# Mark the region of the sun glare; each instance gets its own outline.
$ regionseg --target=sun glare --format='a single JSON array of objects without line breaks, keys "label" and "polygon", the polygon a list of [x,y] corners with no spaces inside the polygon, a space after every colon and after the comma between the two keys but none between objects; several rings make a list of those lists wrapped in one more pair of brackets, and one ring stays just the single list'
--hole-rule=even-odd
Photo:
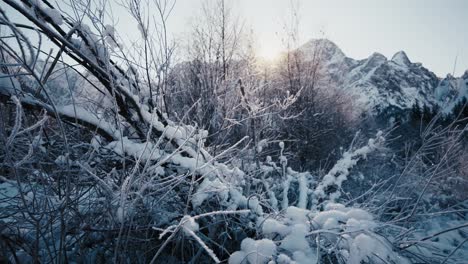
[{"label": "sun glare", "polygon": [[257,53],[260,58],[267,61],[274,61],[277,59],[278,59],[280,53],[280,49],[271,45],[264,45],[258,49]]}]

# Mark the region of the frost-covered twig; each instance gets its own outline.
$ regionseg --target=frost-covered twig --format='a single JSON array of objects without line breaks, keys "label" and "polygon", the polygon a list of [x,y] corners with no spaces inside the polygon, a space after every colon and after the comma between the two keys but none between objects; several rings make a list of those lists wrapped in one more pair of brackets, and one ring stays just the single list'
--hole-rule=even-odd
[{"label": "frost-covered twig", "polygon": [[449,253],[441,263],[441,264],[445,264],[461,247],[468,241],[468,238],[466,238],[466,239],[459,243],[460,244]]},{"label": "frost-covered twig", "polygon": [[405,249],[427,240],[429,240],[445,233],[460,229],[468,227],[468,223],[465,223],[463,224],[449,228],[443,230],[427,236],[422,238],[417,241],[407,242],[409,241],[404,241],[400,242],[400,244],[404,244],[400,246],[401,249]]},{"label": "frost-covered twig", "polygon": [[192,236],[209,255],[216,263],[220,262],[219,260],[213,252],[193,231],[198,231],[199,226],[194,220],[204,217],[216,215],[222,215],[235,214],[250,213],[250,210],[231,210],[229,211],[216,211],[202,214],[198,215],[192,217],[187,215],[183,217],[177,225],[172,225],[165,229],[160,235],[160,239],[169,232],[173,232],[171,234],[160,247],[157,252],[152,258],[151,263],[154,263],[163,250],[174,236],[182,229],[185,232]]},{"label": "frost-covered twig", "polygon": [[214,261],[216,263],[220,263],[220,261],[216,255],[214,253],[200,238],[200,237],[195,234],[191,229],[185,228],[184,227],[184,231],[193,237],[199,244],[208,254]]},{"label": "frost-covered twig", "polygon": [[[385,140],[381,131],[379,131],[375,138],[369,140],[367,145],[353,151],[348,151],[343,154],[343,156],[325,176],[315,189],[313,193],[313,201],[315,205],[322,201],[327,200],[334,201],[340,197],[341,193],[339,190],[343,182],[346,181],[351,169],[357,164],[360,159],[366,158],[368,154],[383,146]],[[330,192],[328,189],[332,187],[335,186],[336,190]]]}]

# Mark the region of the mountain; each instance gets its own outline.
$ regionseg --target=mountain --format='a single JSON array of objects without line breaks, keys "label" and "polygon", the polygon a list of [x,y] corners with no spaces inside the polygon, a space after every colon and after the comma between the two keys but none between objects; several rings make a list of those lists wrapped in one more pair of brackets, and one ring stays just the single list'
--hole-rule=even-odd
[{"label": "mountain", "polygon": [[347,57],[336,44],[326,39],[314,39],[298,48],[310,60],[319,56],[322,66],[321,70],[325,79],[324,83],[328,85],[332,84],[351,93],[355,98],[359,107],[374,114],[390,114],[409,109],[414,103],[425,104],[431,107],[437,105],[449,112],[455,102],[468,95],[468,70],[463,76],[456,78],[450,75],[442,79],[421,64],[412,62],[404,51],[399,51],[389,59],[379,53],[374,53],[365,59],[359,60]]},{"label": "mountain", "polygon": [[443,109],[447,111],[453,108],[454,105],[458,102],[464,97],[468,98],[468,69],[462,76],[457,78],[452,76],[450,73],[445,78],[441,80],[439,84],[436,88],[434,92],[435,98],[439,104],[445,106]]}]

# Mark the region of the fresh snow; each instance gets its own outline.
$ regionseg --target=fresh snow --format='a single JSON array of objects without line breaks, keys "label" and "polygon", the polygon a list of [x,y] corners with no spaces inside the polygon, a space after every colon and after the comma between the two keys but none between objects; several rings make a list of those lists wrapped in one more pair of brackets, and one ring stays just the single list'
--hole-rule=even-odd
[{"label": "fresh snow", "polygon": [[42,10],[54,23],[58,25],[62,25],[63,23],[63,19],[61,15],[60,11],[47,7],[43,7]]},{"label": "fresh snow", "polygon": [[229,264],[238,264],[245,263],[244,260],[247,260],[247,264],[265,264],[269,262],[277,252],[277,248],[274,242],[268,239],[254,240],[250,238],[245,238],[241,244],[241,250],[233,253],[229,259]]},{"label": "fresh snow", "polygon": [[[357,105],[365,113],[379,114],[384,112],[388,109],[398,109],[402,110],[409,109],[416,102],[430,106],[438,105],[447,112],[451,111],[455,101],[467,95],[466,82],[463,77],[450,79],[446,78],[441,81],[436,75],[425,68],[419,63],[411,62],[405,52],[399,50],[389,61],[383,54],[375,53],[363,60],[357,60],[347,57],[336,44],[328,40],[312,40],[297,49],[302,52],[309,55],[311,60],[318,50],[323,65],[320,69],[325,77],[322,84],[318,83],[319,87],[328,87],[332,84],[341,89],[354,98]],[[452,83],[450,87],[446,85],[448,81]]]},{"label": "fresh snow", "polygon": [[193,217],[187,215],[183,217],[181,221],[184,231],[187,232],[189,231],[196,232],[199,230],[199,225],[195,220]]},{"label": "fresh snow", "polygon": [[411,64],[411,62],[404,51],[399,51],[393,56],[391,60],[396,63],[402,66],[410,66]]}]

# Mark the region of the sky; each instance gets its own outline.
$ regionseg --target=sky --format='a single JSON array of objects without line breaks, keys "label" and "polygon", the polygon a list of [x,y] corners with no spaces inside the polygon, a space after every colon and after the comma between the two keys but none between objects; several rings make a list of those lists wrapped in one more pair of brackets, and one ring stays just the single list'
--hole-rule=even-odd
[{"label": "sky", "polygon": [[[224,0],[232,6],[234,12],[244,21],[245,29],[251,29],[254,33],[257,51],[261,56],[271,58],[286,48],[280,36],[284,36],[283,25],[289,14],[291,1],[295,2],[298,6],[300,22],[299,29],[299,43],[304,43],[311,39],[325,37],[336,43],[349,58],[360,59],[368,58],[373,52],[378,52],[390,59],[397,51],[404,50],[412,62],[419,62],[440,77],[445,77],[449,72],[460,77],[468,68],[468,0],[278,0]],[[176,2],[168,22],[169,32],[174,38],[181,41],[189,35],[193,22],[200,18],[202,2],[211,0],[168,0]],[[129,19],[128,15],[119,9],[117,3],[121,0],[108,0],[114,7],[112,12],[119,33],[131,39],[139,34],[136,23]]]},{"label": "sky", "polygon": [[[300,22],[299,31],[300,41],[305,43],[308,39],[325,37],[336,43],[349,58],[364,59],[376,51],[390,58],[398,51],[404,50],[412,62],[420,62],[439,76],[444,77],[448,73],[453,73],[455,67],[455,76],[461,75],[468,67],[468,0],[462,0],[323,0],[298,0]],[[245,22],[246,26],[254,31],[259,52],[262,56],[271,57],[283,50],[284,45],[280,38],[284,22],[288,14],[290,0],[226,0],[231,2],[234,9]],[[177,36],[182,36],[189,32],[190,24],[197,15],[203,0],[177,0],[174,10],[169,22],[172,32]]]}]

